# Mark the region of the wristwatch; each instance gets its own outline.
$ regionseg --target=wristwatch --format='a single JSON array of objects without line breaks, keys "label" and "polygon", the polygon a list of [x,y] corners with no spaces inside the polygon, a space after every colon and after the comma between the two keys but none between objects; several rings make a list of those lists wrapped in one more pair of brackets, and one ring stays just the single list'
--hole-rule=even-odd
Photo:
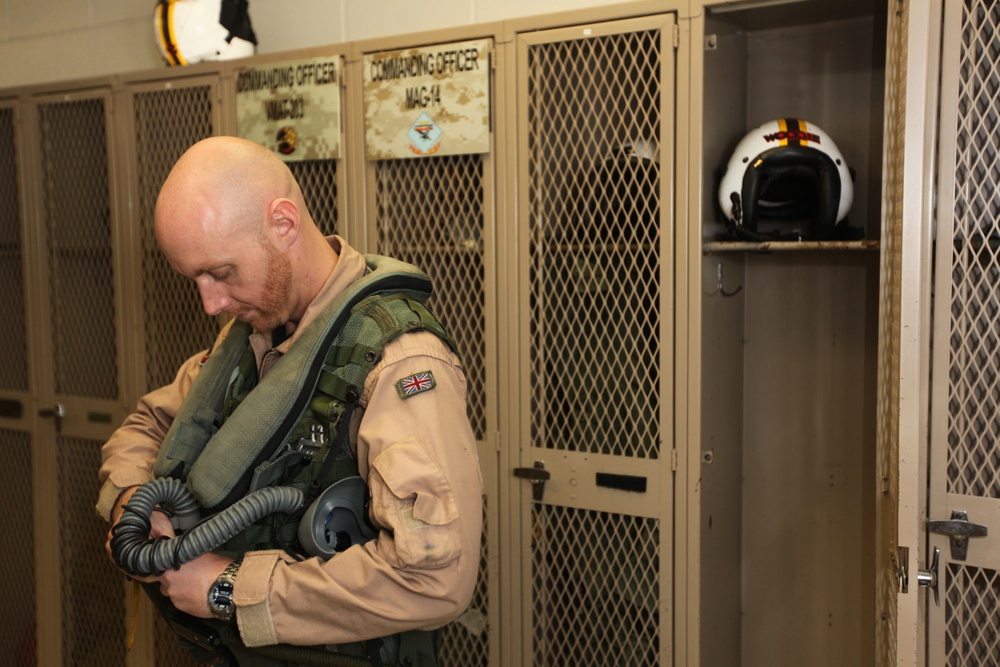
[{"label": "wristwatch", "polygon": [[226,567],[208,591],[208,602],[214,618],[224,621],[231,620],[235,612],[235,606],[233,600],[233,593],[236,575],[242,561],[236,560]]}]

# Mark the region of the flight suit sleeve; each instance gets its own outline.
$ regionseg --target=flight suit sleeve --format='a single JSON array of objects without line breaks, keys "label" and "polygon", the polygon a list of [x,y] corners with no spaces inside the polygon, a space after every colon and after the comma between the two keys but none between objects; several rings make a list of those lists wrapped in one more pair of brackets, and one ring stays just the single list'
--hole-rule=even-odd
[{"label": "flight suit sleeve", "polygon": [[434,334],[419,332],[405,335],[385,347],[382,360],[367,378],[361,402],[364,410],[357,427],[356,448],[360,473],[367,481],[372,495],[369,516],[379,530],[376,538],[363,545],[355,545],[326,562],[316,558],[296,562],[276,550],[246,554],[233,590],[242,640],[250,647],[280,642],[300,645],[337,644],[384,636],[411,629],[432,629],[453,620],[468,607],[478,576],[482,520],[482,481],[475,440],[466,412],[466,381],[456,357]]},{"label": "flight suit sleeve", "polygon": [[159,448],[193,381],[197,375],[206,352],[202,352],[187,360],[180,368],[172,383],[146,394],[139,400],[136,410],[130,414],[102,447],[102,464],[99,470],[101,488],[96,509],[100,516],[108,521],[116,500],[125,489],[145,483],[153,478],[152,470]]}]

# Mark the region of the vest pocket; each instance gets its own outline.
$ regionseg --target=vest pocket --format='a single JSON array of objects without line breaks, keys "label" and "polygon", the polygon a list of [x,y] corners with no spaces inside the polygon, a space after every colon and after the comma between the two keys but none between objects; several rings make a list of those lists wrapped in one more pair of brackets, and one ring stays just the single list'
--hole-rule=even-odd
[{"label": "vest pocket", "polygon": [[387,448],[373,460],[369,483],[372,494],[371,508],[373,521],[391,533],[391,537],[384,534],[380,535],[380,548],[389,560],[395,559],[398,565],[414,567],[433,567],[445,565],[455,560],[462,553],[456,522],[460,516],[452,487],[439,466],[428,455],[417,439],[410,437]]}]

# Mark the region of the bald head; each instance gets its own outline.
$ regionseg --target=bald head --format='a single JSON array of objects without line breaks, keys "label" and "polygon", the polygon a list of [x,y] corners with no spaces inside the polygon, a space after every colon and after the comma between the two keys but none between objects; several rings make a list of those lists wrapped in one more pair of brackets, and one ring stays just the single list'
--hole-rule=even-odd
[{"label": "bald head", "polygon": [[268,204],[276,199],[287,198],[302,210],[306,210],[300,189],[286,165],[268,149],[254,142],[232,137],[213,137],[199,142],[186,151],[173,167],[162,188],[156,206],[155,225],[158,238],[172,227],[197,222],[201,228],[196,230],[183,229],[182,233],[197,231],[201,233],[226,233],[240,228],[244,231],[253,231],[264,223]]},{"label": "bald head", "polygon": [[[296,180],[284,162],[268,149],[253,142],[233,137],[214,137],[200,141],[187,150],[175,164],[163,185],[156,203],[154,225],[156,237],[165,256],[174,269],[198,282],[208,313],[236,310],[242,300],[244,306],[253,306],[248,297],[240,299],[244,287],[264,288],[253,283],[277,268],[289,267],[290,294],[281,297],[290,303],[287,322],[294,322],[318,291],[336,264],[337,257],[311,218]],[[218,298],[210,300],[207,296],[212,289]]]}]

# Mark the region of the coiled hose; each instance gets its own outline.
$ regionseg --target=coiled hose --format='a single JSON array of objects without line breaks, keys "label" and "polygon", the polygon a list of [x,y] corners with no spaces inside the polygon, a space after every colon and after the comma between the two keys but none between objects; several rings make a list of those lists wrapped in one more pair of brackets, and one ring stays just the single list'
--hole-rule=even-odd
[{"label": "coiled hose", "polygon": [[169,505],[179,519],[196,517],[199,512],[197,501],[180,480],[165,477],[153,480],[141,486],[131,497],[119,522],[112,529],[111,550],[113,558],[120,568],[132,576],[144,577],[161,574],[168,569],[174,569],[191,560],[217,548],[261,518],[276,512],[291,513],[303,508],[304,494],[298,489],[287,487],[267,487],[249,494],[224,510],[197,524],[177,537],[150,539],[150,515],[159,504]]}]

